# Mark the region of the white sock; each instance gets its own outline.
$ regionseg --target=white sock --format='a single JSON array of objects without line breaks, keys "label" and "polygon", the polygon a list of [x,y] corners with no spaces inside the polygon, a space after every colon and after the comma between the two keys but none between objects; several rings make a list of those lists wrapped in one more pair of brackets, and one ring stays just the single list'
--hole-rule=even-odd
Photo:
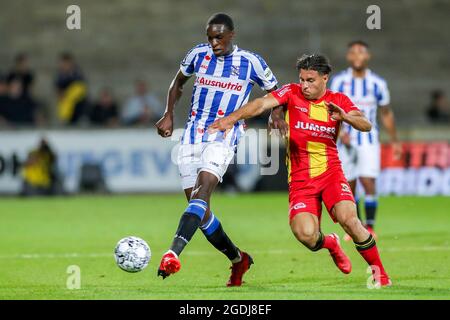
[{"label": "white sock", "polygon": [[239,256],[234,259],[230,261],[234,264],[237,263],[239,263],[242,259],[241,252],[239,250],[238,255]]},{"label": "white sock", "polygon": [[173,251],[169,249],[165,254],[170,253],[172,253],[178,260],[178,255]]}]

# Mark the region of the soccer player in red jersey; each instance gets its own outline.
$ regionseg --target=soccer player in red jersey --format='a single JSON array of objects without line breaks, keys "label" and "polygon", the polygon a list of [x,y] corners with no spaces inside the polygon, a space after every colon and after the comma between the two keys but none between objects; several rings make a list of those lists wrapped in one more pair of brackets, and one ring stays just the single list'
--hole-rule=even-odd
[{"label": "soccer player in red jersey", "polygon": [[319,55],[304,55],[297,62],[300,83],[289,84],[260,98],[253,100],[228,116],[220,119],[210,126],[209,132],[230,130],[238,120],[251,118],[260,114],[267,110],[282,106],[286,108],[286,120],[289,126],[287,134],[287,160],[289,191],[289,219],[292,232],[299,241],[312,251],[317,251],[324,248],[328,249],[337,267],[346,274],[351,272],[351,262],[339,245],[339,238],[336,234],[324,235],[321,231],[320,224],[323,201],[334,223],[338,222],[352,238],[358,251],[371,267],[376,285],[389,286],[391,282],[382,264],[374,238],[362,224],[357,217],[355,201],[349,185],[344,176],[338,154],[336,143],[341,123],[345,122],[357,130],[365,132],[371,130],[371,124],[346,95],[328,90],[326,86],[331,71],[331,67],[326,57]]}]

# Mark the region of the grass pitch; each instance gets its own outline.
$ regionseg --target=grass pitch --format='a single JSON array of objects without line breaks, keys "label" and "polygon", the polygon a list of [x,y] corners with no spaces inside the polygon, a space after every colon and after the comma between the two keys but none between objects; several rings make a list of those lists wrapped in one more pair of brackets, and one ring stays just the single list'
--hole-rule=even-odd
[{"label": "grass pitch", "polygon": [[[182,267],[180,272],[164,280],[155,276],[160,258],[170,244],[180,216],[187,205],[182,195],[95,196],[37,199],[3,198],[0,205],[0,299],[284,299],[450,299],[450,198],[385,197],[380,199],[377,230],[379,238],[378,245],[386,268],[392,278],[394,286],[386,289],[367,289],[367,265],[350,243],[341,243],[353,262],[353,272],[345,276],[334,265],[327,251],[312,253],[298,243],[289,230],[287,211],[287,193],[261,193],[231,196],[223,194],[214,194],[212,204],[213,210],[234,242],[253,256],[255,263],[245,277],[246,284],[239,288],[224,287],[230,273],[228,260],[208,243],[201,232],[197,232],[181,256]],[[129,235],[143,237],[152,249],[152,259],[144,271],[134,274],[124,272],[116,266],[113,257],[113,249],[118,240]],[[67,290],[68,269],[73,264],[81,269],[81,289]],[[334,232],[343,233],[339,226],[333,224],[324,210],[322,230],[326,233]]]}]

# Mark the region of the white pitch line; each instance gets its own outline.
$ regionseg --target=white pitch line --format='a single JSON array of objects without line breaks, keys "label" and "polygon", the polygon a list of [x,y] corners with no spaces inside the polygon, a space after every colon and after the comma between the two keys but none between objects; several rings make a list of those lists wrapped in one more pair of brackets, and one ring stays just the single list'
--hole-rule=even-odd
[{"label": "white pitch line", "polygon": [[91,258],[104,257],[112,257],[115,255],[112,253],[107,254],[105,253],[91,253],[89,254],[71,253],[56,254],[52,253],[44,253],[42,254],[27,254],[5,255],[0,255],[0,259],[48,259],[71,258],[86,258],[93,257]]},{"label": "white pitch line", "polygon": [[[113,253],[59,253],[61,254],[53,253],[43,253],[41,254],[33,253],[31,254],[22,254],[4,255],[0,255],[0,259],[53,259],[76,258],[100,258],[107,257],[112,258],[114,257]],[[402,248],[398,247],[392,247],[388,248],[380,249],[380,252],[389,252],[418,251],[428,252],[433,251],[446,251],[450,250],[450,247],[446,246],[428,246],[424,247],[406,247]],[[273,249],[269,250],[256,250],[250,251],[254,254],[271,254],[275,255],[280,254],[291,254],[295,250],[277,249]],[[194,256],[205,256],[218,254],[215,250],[205,251],[191,251],[187,250],[183,255]]]},{"label": "white pitch line", "polygon": [[450,247],[448,246],[428,246],[424,247],[407,247],[403,248],[395,247],[388,247],[383,249],[379,249],[380,252],[392,252],[411,251],[446,251],[450,250]]}]

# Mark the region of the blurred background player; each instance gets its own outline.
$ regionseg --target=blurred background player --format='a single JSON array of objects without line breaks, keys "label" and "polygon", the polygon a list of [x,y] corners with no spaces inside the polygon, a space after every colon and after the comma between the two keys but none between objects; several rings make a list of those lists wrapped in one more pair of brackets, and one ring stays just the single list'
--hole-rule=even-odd
[{"label": "blurred background player", "polygon": [[345,94],[328,91],[326,87],[331,69],[328,59],[321,55],[304,55],[297,61],[300,83],[289,84],[263,97],[252,101],[230,115],[217,121],[209,127],[210,132],[227,132],[233,128],[236,122],[247,119],[279,106],[286,106],[289,129],[287,140],[287,157],[289,192],[289,215],[291,230],[298,240],[313,252],[324,248],[328,250],[336,265],[344,273],[351,273],[351,260],[346,256],[339,243],[339,238],[336,234],[324,235],[321,230],[322,201],[334,222],[338,222],[353,240],[358,251],[372,269],[375,284],[382,286],[390,286],[391,282],[382,264],[374,238],[357,217],[354,197],[342,170],[336,145],[337,135],[342,122],[352,126],[353,130],[367,132],[371,131],[371,124],[364,115]]},{"label": "blurred background player", "polygon": [[244,133],[244,121],[237,123],[230,134],[225,137],[222,133],[209,134],[206,129],[217,119],[230,114],[248,101],[251,90],[255,83],[268,92],[276,89],[277,81],[270,69],[262,58],[253,53],[239,48],[233,44],[234,34],[234,24],[231,17],[221,12],[210,17],[205,28],[209,43],[198,45],[189,51],[181,63],[180,69],[171,84],[168,95],[166,111],[162,119],[156,124],[159,134],[164,137],[172,136],[174,108],[182,93],[183,86],[192,75],[196,75],[192,96],[191,108],[181,141],[178,159],[182,185],[189,204],[181,218],[175,237],[169,251],[163,255],[158,273],[164,278],[180,269],[179,255],[199,227],[212,245],[227,256],[232,263],[232,272],[227,286],[241,286],[243,275],[254,261],[248,254],[239,250],[228,237],[217,218],[210,209],[210,198],[215,188],[222,178],[236,151],[237,144]]},{"label": "blurred background player", "polygon": [[[394,114],[390,106],[390,95],[386,81],[367,67],[371,58],[368,44],[359,40],[348,43],[347,60],[350,67],[334,76],[330,85],[331,90],[343,93],[349,97],[360,109],[372,124],[372,129],[368,132],[353,130],[351,126],[344,124],[341,130],[341,137],[338,147],[343,169],[347,179],[355,195],[359,218],[361,219],[358,206],[358,195],[355,194],[357,179],[361,184],[364,190],[364,205],[366,217],[365,224],[367,229],[376,237],[374,230],[377,206],[378,206],[376,184],[376,179],[380,173],[380,152],[379,129],[377,123],[377,111],[380,110],[381,120],[390,138],[395,160],[401,156],[401,146],[397,138]],[[345,240],[350,240],[347,234]]]}]

